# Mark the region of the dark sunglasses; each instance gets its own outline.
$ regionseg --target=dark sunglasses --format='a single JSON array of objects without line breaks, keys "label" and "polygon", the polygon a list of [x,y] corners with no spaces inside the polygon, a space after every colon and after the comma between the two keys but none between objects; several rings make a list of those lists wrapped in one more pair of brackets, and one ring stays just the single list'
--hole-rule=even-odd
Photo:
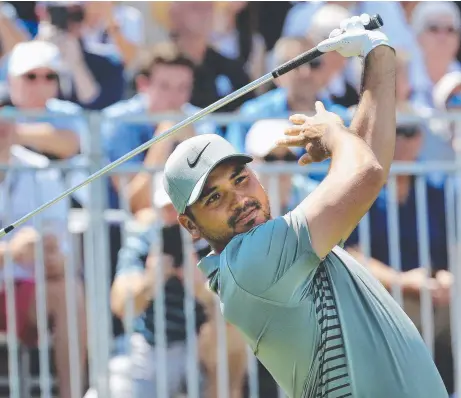
[{"label": "dark sunglasses", "polygon": [[397,136],[403,137],[406,138],[411,138],[419,134],[420,132],[419,126],[399,126],[401,127],[397,127],[396,132]]},{"label": "dark sunglasses", "polygon": [[34,81],[38,79],[39,78],[41,78],[47,81],[57,81],[58,79],[58,75],[55,73],[50,73],[43,75],[38,75],[35,73],[29,73],[25,75],[25,78],[30,81]]},{"label": "dark sunglasses", "polygon": [[267,162],[283,161],[292,162],[297,161],[297,156],[291,152],[288,152],[283,156],[282,157],[271,154],[266,155],[263,159]]},{"label": "dark sunglasses", "polygon": [[431,25],[430,25],[427,28],[428,31],[432,33],[445,33],[452,34],[457,33],[460,31],[459,30],[452,26]]}]

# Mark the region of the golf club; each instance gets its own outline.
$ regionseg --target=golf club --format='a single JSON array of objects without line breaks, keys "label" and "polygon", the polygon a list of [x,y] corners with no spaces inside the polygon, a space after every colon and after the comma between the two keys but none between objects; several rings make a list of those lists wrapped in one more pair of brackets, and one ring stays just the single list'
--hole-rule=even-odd
[{"label": "golf club", "polygon": [[[314,48],[286,62],[270,72],[241,88],[178,123],[158,136],[154,137],[96,172],[77,185],[67,190],[57,197],[27,214],[8,226],[0,230],[0,238],[13,230],[39,213],[66,197],[125,162],[131,158],[147,149],[152,145],[168,137],[182,128],[191,124],[212,112],[216,111],[225,105],[265,84],[324,54],[315,47]],[[365,30],[374,30],[383,26],[383,20],[378,14],[370,17],[369,21],[365,26]]]}]

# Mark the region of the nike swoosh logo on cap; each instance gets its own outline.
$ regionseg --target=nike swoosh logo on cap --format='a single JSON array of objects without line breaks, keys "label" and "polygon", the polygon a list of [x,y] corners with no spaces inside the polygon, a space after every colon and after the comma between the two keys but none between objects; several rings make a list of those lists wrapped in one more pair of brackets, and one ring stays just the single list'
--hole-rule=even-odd
[{"label": "nike swoosh logo on cap", "polygon": [[210,144],[210,142],[204,146],[202,150],[198,153],[197,157],[192,161],[187,158],[187,162],[190,168],[194,168],[197,164],[201,156],[205,150]]}]

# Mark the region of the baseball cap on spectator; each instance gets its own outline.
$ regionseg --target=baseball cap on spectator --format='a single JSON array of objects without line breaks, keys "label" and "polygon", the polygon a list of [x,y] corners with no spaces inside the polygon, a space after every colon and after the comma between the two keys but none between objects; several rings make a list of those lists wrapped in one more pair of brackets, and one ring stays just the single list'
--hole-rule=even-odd
[{"label": "baseball cap on spectator", "polygon": [[[288,120],[280,119],[263,119],[265,120],[260,120],[254,123],[246,135],[245,150],[249,155],[261,158],[269,154],[272,150],[276,148],[276,141],[285,137],[284,133],[285,129],[293,125]],[[295,150],[291,148],[287,148],[295,154],[296,154]]]},{"label": "baseball cap on spectator", "polygon": [[47,68],[57,72],[61,71],[62,64],[59,49],[54,44],[47,42],[35,40],[30,41],[17,44],[10,53],[8,63],[8,76],[21,76],[35,69],[42,68]]},{"label": "baseball cap on spectator", "polygon": [[430,22],[441,16],[448,16],[452,18],[453,27],[456,29],[461,29],[461,17],[459,9],[454,2],[448,1],[440,1],[434,2],[419,2],[413,11],[412,15],[411,24],[413,30],[416,35],[418,35],[428,28]]}]

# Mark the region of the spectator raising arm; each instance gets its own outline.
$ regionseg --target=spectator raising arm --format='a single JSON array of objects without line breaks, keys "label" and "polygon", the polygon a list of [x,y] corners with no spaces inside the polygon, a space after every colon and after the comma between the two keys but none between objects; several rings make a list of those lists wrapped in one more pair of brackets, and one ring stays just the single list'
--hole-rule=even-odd
[{"label": "spectator raising arm", "polygon": [[32,149],[32,150],[62,159],[69,158],[79,153],[80,147],[80,140],[78,135],[73,131],[65,129],[58,129],[49,123],[34,123],[30,124],[16,124],[16,131],[19,143],[19,144]]},{"label": "spectator raising arm", "polygon": [[26,31],[21,30],[17,25],[13,18],[6,15],[6,12],[4,12],[4,7],[0,2],[0,38],[1,48],[2,54],[7,54],[13,49],[16,44],[29,40],[30,38]]}]

